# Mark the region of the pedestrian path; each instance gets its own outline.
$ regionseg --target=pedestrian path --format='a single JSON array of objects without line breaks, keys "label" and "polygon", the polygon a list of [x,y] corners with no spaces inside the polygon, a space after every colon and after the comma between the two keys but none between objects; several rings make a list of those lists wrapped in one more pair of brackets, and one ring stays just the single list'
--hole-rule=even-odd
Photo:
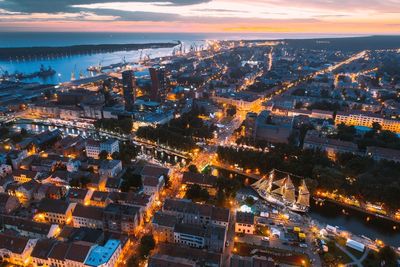
[{"label": "pedestrian path", "polygon": [[362,256],[358,259],[344,247],[340,246],[341,245],[336,244],[336,248],[337,247],[343,252],[351,258],[352,262],[351,262],[345,265],[351,267],[352,266],[363,267],[362,262],[364,261],[368,254],[369,250],[370,249],[366,248]]}]

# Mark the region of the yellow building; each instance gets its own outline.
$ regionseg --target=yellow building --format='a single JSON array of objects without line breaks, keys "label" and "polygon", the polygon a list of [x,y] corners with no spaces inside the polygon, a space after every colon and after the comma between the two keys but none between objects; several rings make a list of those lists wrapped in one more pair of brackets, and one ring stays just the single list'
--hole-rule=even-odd
[{"label": "yellow building", "polygon": [[386,119],[377,114],[366,112],[362,112],[356,111],[358,112],[345,113],[347,112],[338,112],[335,119],[335,125],[338,125],[342,123],[349,126],[362,126],[372,128],[374,123],[379,123],[383,130],[388,130],[396,133],[400,133],[400,121],[390,119]]}]

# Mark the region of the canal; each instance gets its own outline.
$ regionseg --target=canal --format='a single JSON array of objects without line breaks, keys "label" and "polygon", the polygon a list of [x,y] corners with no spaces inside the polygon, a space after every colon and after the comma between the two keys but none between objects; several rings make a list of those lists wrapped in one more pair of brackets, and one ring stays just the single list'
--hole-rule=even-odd
[{"label": "canal", "polygon": [[[29,123],[15,123],[13,126],[14,131],[18,132],[22,129],[25,129],[29,132],[36,133],[40,133],[49,130],[53,130],[57,129],[61,131],[65,135],[79,135],[85,138],[90,137],[95,137],[97,138],[102,137],[94,130],[89,130],[71,127],[64,127],[48,125]],[[140,150],[143,157],[154,160],[162,164],[167,164],[175,165],[179,164],[182,165],[186,165],[191,159],[184,158],[178,155],[173,154],[166,151],[161,151],[155,147],[150,147],[138,144],[137,146]]]},{"label": "canal", "polygon": [[400,247],[400,223],[396,223],[376,216],[371,215],[355,210],[349,208],[345,208],[337,204],[326,201],[321,206],[312,200],[309,215],[311,218],[316,220],[321,223],[339,227],[339,229],[348,231],[359,236],[363,235],[373,240],[377,239],[382,240],[385,244],[389,244],[396,247]]}]

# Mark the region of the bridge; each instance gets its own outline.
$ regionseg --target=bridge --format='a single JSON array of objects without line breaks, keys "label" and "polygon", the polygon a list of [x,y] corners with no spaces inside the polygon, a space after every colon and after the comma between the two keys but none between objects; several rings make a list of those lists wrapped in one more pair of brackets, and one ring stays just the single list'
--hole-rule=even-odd
[{"label": "bridge", "polygon": [[148,148],[154,149],[160,152],[163,152],[172,155],[177,156],[186,160],[191,160],[192,158],[190,154],[191,153],[188,153],[180,151],[170,148],[165,147],[158,144],[153,143],[147,140],[138,138],[137,137],[133,137],[132,140],[134,144]]},{"label": "bridge", "polygon": [[256,174],[250,173],[249,173],[233,167],[227,164],[219,162],[214,162],[211,164],[211,168],[221,169],[246,177],[256,180],[259,180],[263,178],[264,177]]}]

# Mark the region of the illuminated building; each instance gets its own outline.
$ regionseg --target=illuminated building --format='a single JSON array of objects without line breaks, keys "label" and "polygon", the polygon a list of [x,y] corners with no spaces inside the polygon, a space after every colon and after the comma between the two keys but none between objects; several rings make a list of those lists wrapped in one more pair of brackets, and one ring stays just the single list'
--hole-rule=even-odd
[{"label": "illuminated building", "polygon": [[163,212],[167,214],[174,215],[181,219],[185,223],[206,225],[208,224],[224,226],[228,225],[230,217],[229,209],[216,207],[211,205],[194,203],[189,200],[185,199],[166,199],[163,206]]},{"label": "illuminated building", "polygon": [[262,101],[262,100],[257,94],[244,92],[240,92],[236,93],[232,92],[230,93],[226,93],[213,96],[212,95],[212,99],[218,103],[235,106],[238,110],[243,111],[251,111],[258,110],[261,105]]},{"label": "illuminated building", "polygon": [[136,207],[111,203],[104,209],[103,224],[104,231],[108,231],[118,233],[134,234],[133,233],[140,223],[140,208]]},{"label": "illuminated building", "polygon": [[78,228],[82,227],[86,227],[96,229],[102,229],[103,227],[103,209],[98,207],[83,206],[83,205],[78,204],[75,208],[72,214],[73,222],[74,227]]},{"label": "illuminated building", "polygon": [[38,172],[34,171],[25,170],[19,169],[20,170],[16,170],[12,171],[12,175],[14,180],[19,183],[25,183],[30,181],[33,179],[38,178],[36,177],[40,174]]},{"label": "illuminated building", "polygon": [[90,252],[85,261],[85,265],[89,266],[98,267],[112,267],[117,265],[117,261],[122,251],[121,245],[121,241],[114,239],[109,239],[103,246],[97,245],[92,248]]},{"label": "illuminated building", "polygon": [[47,199],[43,199],[39,204],[38,209],[38,213],[34,217],[39,221],[43,221],[51,223],[64,224],[69,224],[72,220],[72,212],[76,204],[72,203],[68,203],[64,201],[60,200]]},{"label": "illuminated building", "polygon": [[178,219],[176,216],[167,214],[164,213],[159,211],[154,214],[152,222],[153,227],[155,236],[158,242],[167,242],[171,243],[174,242],[174,226],[178,223]]},{"label": "illuminated building", "polygon": [[119,152],[119,144],[118,140],[114,139],[108,139],[104,141],[100,142],[92,139],[88,139],[85,144],[85,146],[86,156],[91,158],[98,159],[99,155],[102,151],[106,151],[109,155],[111,155],[115,152]]},{"label": "illuminated building", "polygon": [[77,203],[83,205],[84,205],[90,202],[89,201],[93,193],[93,190],[82,188],[72,188],[68,191],[67,198],[71,203]]},{"label": "illuminated building", "polygon": [[12,235],[0,233],[0,258],[5,261],[19,266],[28,266],[30,262],[30,255],[37,241],[36,239],[31,239],[24,237],[19,237]]},{"label": "illuminated building", "polygon": [[18,233],[18,235],[30,238],[49,238],[56,237],[58,232],[60,228],[57,224],[51,224],[36,222],[29,219],[22,218],[13,216],[4,215],[0,217],[0,221],[2,221],[3,226],[4,230],[9,231],[14,231]]},{"label": "illuminated building", "polygon": [[191,224],[176,224],[174,228],[174,242],[180,244],[196,248],[207,248],[212,251],[218,252],[222,252],[225,246],[226,238],[226,228],[221,226],[209,225],[205,227],[201,225]]},{"label": "illuminated building", "polygon": [[366,112],[354,111],[350,113],[344,112],[337,112],[335,120],[335,125],[344,124],[350,126],[363,126],[367,127],[372,128],[374,123],[378,123],[382,128],[382,130],[388,130],[396,133],[400,133],[400,121],[388,119],[386,119],[379,115],[372,113]]},{"label": "illuminated building", "polygon": [[309,130],[306,135],[304,139],[303,149],[318,150],[326,152],[330,158],[334,159],[338,153],[345,153],[358,154],[358,148],[357,144],[348,141],[344,141],[340,140],[327,138],[321,135],[318,131],[314,130]]},{"label": "illuminated building", "polygon": [[215,196],[217,192],[216,185],[215,187],[217,178],[216,176],[198,173],[188,172],[184,172],[183,174],[182,183],[188,186],[196,184],[200,186],[202,188],[207,190],[210,195]]},{"label": "illuminated building", "polygon": [[235,213],[237,214],[236,215],[235,232],[237,233],[254,234],[255,228],[255,220],[254,215],[253,213],[243,212],[239,212],[239,211]]}]

